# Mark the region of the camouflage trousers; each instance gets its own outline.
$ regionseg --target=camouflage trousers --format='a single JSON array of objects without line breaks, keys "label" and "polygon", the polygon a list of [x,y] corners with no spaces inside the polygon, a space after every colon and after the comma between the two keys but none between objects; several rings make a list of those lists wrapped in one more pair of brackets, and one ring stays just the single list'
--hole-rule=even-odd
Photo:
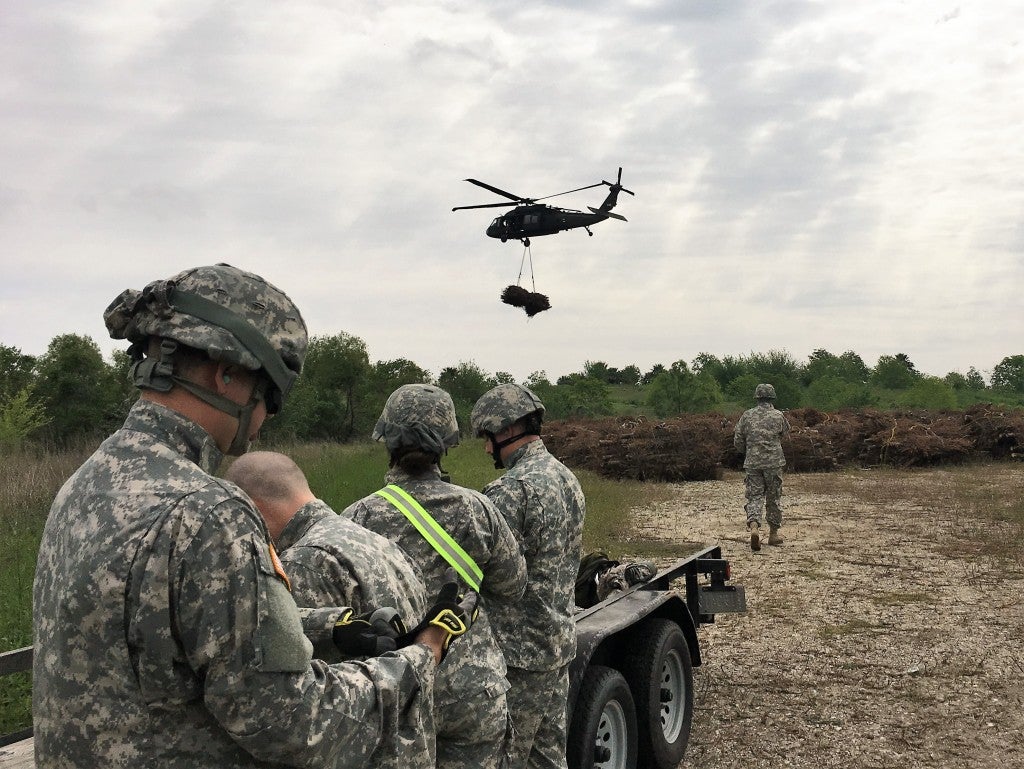
[{"label": "camouflage trousers", "polygon": [[780,504],[782,489],[782,471],[780,467],[771,469],[746,469],[745,474],[745,491],[746,499],[745,510],[747,523],[756,522],[760,525],[762,521],[762,511],[767,510],[766,518],[770,526],[778,527],[782,525],[783,518]]},{"label": "camouflage trousers", "polygon": [[515,731],[511,769],[567,769],[566,752],[567,727],[568,665],[549,671],[533,671],[509,667],[507,675],[512,688],[508,691],[509,707]]},{"label": "camouflage trousers", "polygon": [[437,730],[436,744],[438,769],[505,769],[510,763],[513,729],[505,692],[490,693],[485,689],[480,689],[457,702],[437,703],[435,707]]}]

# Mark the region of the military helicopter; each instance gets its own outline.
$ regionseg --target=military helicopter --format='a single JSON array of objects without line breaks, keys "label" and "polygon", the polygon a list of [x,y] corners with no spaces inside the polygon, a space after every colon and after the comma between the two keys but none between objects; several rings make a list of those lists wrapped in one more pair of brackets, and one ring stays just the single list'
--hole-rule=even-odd
[{"label": "military helicopter", "polygon": [[[469,182],[513,201],[509,203],[496,203],[453,207],[453,211],[470,209],[515,206],[513,210],[494,219],[485,231],[487,235],[505,242],[510,239],[520,240],[526,248],[530,246],[530,238],[554,234],[566,230],[582,227],[593,237],[590,226],[610,218],[626,221],[625,217],[612,212],[620,191],[631,195],[635,194],[621,185],[622,168],[620,166],[616,183],[604,181],[572,190],[534,199],[519,196],[475,179],[465,179]],[[602,186],[610,187],[609,193],[599,208],[588,207],[590,213],[556,207],[538,202],[553,197]]]}]

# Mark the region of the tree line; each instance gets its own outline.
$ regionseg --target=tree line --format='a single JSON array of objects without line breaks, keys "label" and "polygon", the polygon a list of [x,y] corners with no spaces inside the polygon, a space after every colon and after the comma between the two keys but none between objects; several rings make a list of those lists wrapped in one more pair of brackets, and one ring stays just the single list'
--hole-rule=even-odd
[{"label": "tree line", "polygon": [[[955,409],[982,401],[1024,407],[1024,355],[1007,356],[994,367],[989,382],[974,368],[937,377],[920,373],[906,354],[882,355],[872,367],[852,350],[837,354],[818,348],[802,363],[783,350],[719,357],[703,351],[691,361],[678,360],[666,366],[660,363],[645,372],[633,364],[618,369],[602,361],[586,361],[583,370],[550,380],[545,371],[535,371],[522,383],[533,389],[546,404],[549,419],[635,414],[664,418],[686,413],[736,410],[750,406],[755,385],[770,381],[777,391],[776,406],[786,409],[808,406],[828,412],[847,407]],[[25,355],[17,348],[0,344],[0,449],[7,451],[32,446],[56,449],[98,438],[118,428],[138,393],[129,380],[130,360],[125,352],[115,352],[108,362],[93,339],[72,333],[53,338],[43,356]],[[435,383],[452,394],[463,430],[468,430],[470,410],[478,397],[493,385],[516,381],[508,372],[487,373],[471,360],[442,369],[436,377],[408,358],[372,362],[364,340],[343,332],[312,338],[304,368],[283,413],[268,422],[263,435],[269,440],[349,442],[368,438],[389,394],[404,383]]]}]

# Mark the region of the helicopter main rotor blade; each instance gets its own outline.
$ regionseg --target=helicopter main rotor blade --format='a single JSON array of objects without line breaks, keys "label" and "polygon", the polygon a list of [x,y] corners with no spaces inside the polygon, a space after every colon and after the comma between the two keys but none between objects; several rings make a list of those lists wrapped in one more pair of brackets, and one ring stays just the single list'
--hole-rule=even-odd
[{"label": "helicopter main rotor blade", "polygon": [[543,200],[554,197],[597,187],[602,186],[603,182],[594,184],[568,191],[562,192],[536,199],[534,200]]},{"label": "helicopter main rotor blade", "polygon": [[509,207],[517,205],[516,201],[507,203],[496,203],[453,207],[451,211],[470,209],[501,207]]},{"label": "helicopter main rotor blade", "polygon": [[514,201],[517,202],[533,202],[529,199],[521,197],[500,189],[488,184],[475,179],[470,178],[464,180]]}]

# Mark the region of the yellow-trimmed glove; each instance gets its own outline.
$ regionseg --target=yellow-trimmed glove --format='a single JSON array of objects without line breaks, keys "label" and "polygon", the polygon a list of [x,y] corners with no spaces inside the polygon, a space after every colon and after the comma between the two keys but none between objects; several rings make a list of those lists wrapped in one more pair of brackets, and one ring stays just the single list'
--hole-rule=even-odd
[{"label": "yellow-trimmed glove", "polygon": [[446,578],[436,598],[435,602],[416,626],[396,639],[398,649],[415,643],[416,637],[425,629],[430,626],[440,627],[446,634],[442,646],[442,660],[446,655],[453,640],[465,634],[472,626],[479,614],[479,596],[476,592],[470,591],[460,598],[458,593],[459,585],[453,569],[447,569]]},{"label": "yellow-trimmed glove", "polygon": [[335,645],[344,655],[355,657],[370,657],[379,655],[397,648],[397,639],[406,633],[406,627],[399,613],[393,607],[383,607],[357,616],[350,608],[336,621],[332,634]]}]

